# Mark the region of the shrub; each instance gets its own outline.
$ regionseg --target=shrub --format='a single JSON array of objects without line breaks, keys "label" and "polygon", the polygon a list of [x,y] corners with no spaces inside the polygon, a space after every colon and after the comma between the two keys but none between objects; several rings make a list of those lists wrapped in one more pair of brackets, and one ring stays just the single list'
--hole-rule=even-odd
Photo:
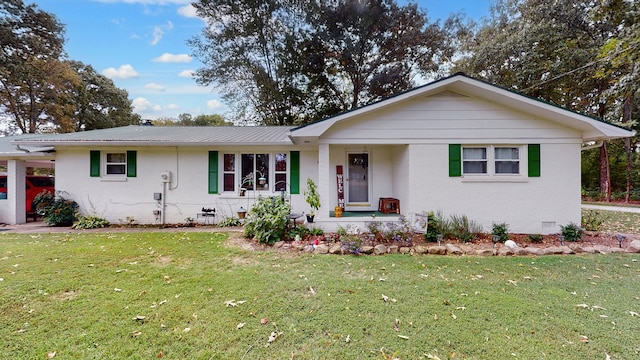
[{"label": "shrub", "polygon": [[581,221],[582,225],[586,230],[591,231],[599,231],[602,226],[605,220],[604,216],[600,212],[596,210],[584,210],[582,213],[582,217]]},{"label": "shrub", "polygon": [[386,228],[383,233],[383,237],[388,241],[404,246],[411,246],[412,242],[413,231],[409,222],[405,216],[400,216],[400,222],[390,222],[386,224]]},{"label": "shrub", "polygon": [[573,242],[581,240],[581,238],[583,234],[583,229],[576,224],[574,223],[570,223],[567,225],[561,226],[561,235],[565,237],[563,238],[567,241],[571,241]]},{"label": "shrub", "polygon": [[541,243],[543,240],[543,235],[539,234],[529,234],[528,236],[529,240],[533,243]]},{"label": "shrub", "polygon": [[245,222],[244,232],[246,236],[255,237],[260,243],[264,243],[272,245],[276,242],[285,238],[286,232],[288,226],[290,209],[287,201],[283,201],[280,197],[260,197],[248,213]]},{"label": "shrub", "polygon": [[374,237],[382,236],[381,235],[383,231],[383,223],[379,221],[372,221],[366,224],[369,232],[370,233],[374,235]]},{"label": "shrub", "polygon": [[295,226],[290,228],[287,232],[286,237],[289,239],[295,239],[297,235],[300,239],[302,239],[306,236],[311,234],[310,233],[309,229],[303,226]]},{"label": "shrub", "polygon": [[362,255],[362,239],[357,236],[353,235],[345,235],[340,237],[341,243],[341,248],[343,252],[355,255]]},{"label": "shrub", "polygon": [[324,233],[323,229],[319,228],[310,228],[309,231],[310,235],[316,236],[320,236],[324,234]]},{"label": "shrub", "polygon": [[425,240],[429,242],[436,242],[437,240],[437,236],[442,233],[439,233],[439,229],[438,222],[436,216],[433,212],[429,212],[427,215],[427,222],[426,231],[424,235]]},{"label": "shrub", "polygon": [[505,223],[501,223],[497,224],[495,222],[492,226],[492,235],[493,235],[498,237],[498,241],[503,243],[509,240],[508,229],[508,225]]},{"label": "shrub", "polygon": [[102,228],[109,227],[111,224],[105,219],[95,216],[81,216],[72,226],[73,229],[87,229]]},{"label": "shrub", "polygon": [[242,225],[242,222],[236,217],[230,216],[232,217],[227,217],[218,222],[217,225],[219,227],[237,227]]},{"label": "shrub", "polygon": [[465,215],[452,215],[449,222],[450,228],[450,232],[451,236],[459,239],[464,242],[468,242],[472,240],[478,234],[482,232],[482,226],[475,222],[471,220]]},{"label": "shrub", "polygon": [[71,226],[77,218],[77,213],[78,205],[75,201],[67,199],[63,196],[63,192],[56,192],[56,194],[48,191],[43,191],[34,198],[34,202],[37,212],[43,215],[43,219],[49,226]]}]

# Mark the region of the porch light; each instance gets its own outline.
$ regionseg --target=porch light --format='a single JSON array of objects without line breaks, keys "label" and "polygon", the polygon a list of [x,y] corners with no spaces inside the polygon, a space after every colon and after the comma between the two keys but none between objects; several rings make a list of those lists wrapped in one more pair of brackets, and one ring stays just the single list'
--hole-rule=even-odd
[{"label": "porch light", "polygon": [[[440,246],[443,239],[443,235],[441,234],[437,234],[436,237],[438,246]],[[494,249],[495,247],[495,235],[494,237]]]},{"label": "porch light", "polygon": [[495,250],[497,242],[500,240],[500,236],[498,235],[492,235],[493,247]]}]

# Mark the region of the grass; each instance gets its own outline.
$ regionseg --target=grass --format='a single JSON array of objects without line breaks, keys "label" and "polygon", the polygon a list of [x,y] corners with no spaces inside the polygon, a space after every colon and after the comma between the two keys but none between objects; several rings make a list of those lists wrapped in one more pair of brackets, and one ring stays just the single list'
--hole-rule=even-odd
[{"label": "grass", "polygon": [[[252,252],[226,245],[224,233],[183,233],[0,234],[0,359],[43,359],[54,354],[56,359],[154,359],[394,359],[605,359],[607,353],[614,360],[640,357],[637,335],[640,324],[640,286],[640,254],[626,254],[531,257],[456,257],[399,255],[361,256],[302,255],[267,251]],[[272,342],[267,341],[272,332],[279,336]]]},{"label": "grass", "polygon": [[588,211],[599,214],[604,222],[601,228],[602,231],[636,234],[640,234],[640,213],[618,212],[614,211],[594,210],[583,210],[583,214]]}]

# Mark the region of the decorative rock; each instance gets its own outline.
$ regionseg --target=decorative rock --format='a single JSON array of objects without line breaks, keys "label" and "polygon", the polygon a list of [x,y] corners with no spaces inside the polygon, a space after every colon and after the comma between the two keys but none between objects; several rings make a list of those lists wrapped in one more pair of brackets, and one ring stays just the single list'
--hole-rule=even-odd
[{"label": "decorative rock", "polygon": [[440,255],[446,255],[447,251],[447,248],[444,246],[433,246],[428,248],[428,252],[429,254]]},{"label": "decorative rock", "polygon": [[401,247],[400,246],[399,251],[402,254],[406,254],[410,253],[412,249],[409,247]]},{"label": "decorative rock", "polygon": [[528,247],[523,249],[524,251],[524,255],[532,255],[537,256],[544,255],[544,253],[542,249],[534,247]]},{"label": "decorative rock", "polygon": [[515,255],[515,250],[508,246],[504,246],[499,248],[498,253],[499,256],[510,256]]},{"label": "decorative rock", "polygon": [[333,254],[337,254],[341,253],[341,246],[339,244],[335,244],[330,247],[329,248],[329,253]]},{"label": "decorative rock", "polygon": [[419,245],[414,248],[416,254],[424,254],[428,252],[428,248],[424,246]]},{"label": "decorative rock", "polygon": [[463,253],[463,251],[459,248],[452,244],[446,244],[445,247],[448,254],[455,255],[462,255]]},{"label": "decorative rock", "polygon": [[304,252],[311,253],[315,251],[314,246],[309,244],[309,245],[304,246]]},{"label": "decorative rock", "polygon": [[392,245],[388,247],[388,253],[393,254],[398,253],[399,249],[400,248],[396,245]]},{"label": "decorative rock", "polygon": [[285,242],[283,241],[278,241],[273,244],[274,249],[275,248],[280,248],[284,246],[285,244]]},{"label": "decorative rock", "polygon": [[480,249],[475,251],[475,254],[479,256],[493,256],[494,254],[494,249]]},{"label": "decorative rock", "polygon": [[541,251],[543,251],[543,255],[557,255],[565,253],[563,247],[556,246],[552,246],[552,247],[545,248]]},{"label": "decorative rock", "polygon": [[626,253],[627,251],[626,249],[617,247],[613,247],[611,248],[610,249],[610,253]]},{"label": "decorative rock", "polygon": [[362,245],[361,250],[364,254],[372,254],[374,250],[374,247],[370,246],[363,246]]},{"label": "decorative rock", "polygon": [[594,245],[593,247],[596,251],[597,252],[603,254],[607,254],[611,252],[611,250],[608,246],[602,245]]},{"label": "decorative rock", "polygon": [[508,240],[505,242],[505,246],[511,249],[514,249],[518,247],[518,245],[512,240]]},{"label": "decorative rock", "polygon": [[382,244],[379,244],[374,247],[374,254],[377,255],[385,254],[387,252],[387,248],[386,246]]},{"label": "decorative rock", "polygon": [[329,252],[329,248],[327,245],[323,244],[318,244],[320,245],[316,245],[315,248],[314,253],[321,254],[328,254]]},{"label": "decorative rock", "polygon": [[633,240],[626,248],[627,252],[636,253],[640,253],[640,240]]}]

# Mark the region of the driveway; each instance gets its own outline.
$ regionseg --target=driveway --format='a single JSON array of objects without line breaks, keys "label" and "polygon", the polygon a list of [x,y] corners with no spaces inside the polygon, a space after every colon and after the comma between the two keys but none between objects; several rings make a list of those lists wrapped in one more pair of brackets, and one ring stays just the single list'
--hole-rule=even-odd
[{"label": "driveway", "polygon": [[625,212],[632,213],[640,213],[640,207],[624,206],[605,205],[583,204],[582,209],[596,210],[609,211]]}]

